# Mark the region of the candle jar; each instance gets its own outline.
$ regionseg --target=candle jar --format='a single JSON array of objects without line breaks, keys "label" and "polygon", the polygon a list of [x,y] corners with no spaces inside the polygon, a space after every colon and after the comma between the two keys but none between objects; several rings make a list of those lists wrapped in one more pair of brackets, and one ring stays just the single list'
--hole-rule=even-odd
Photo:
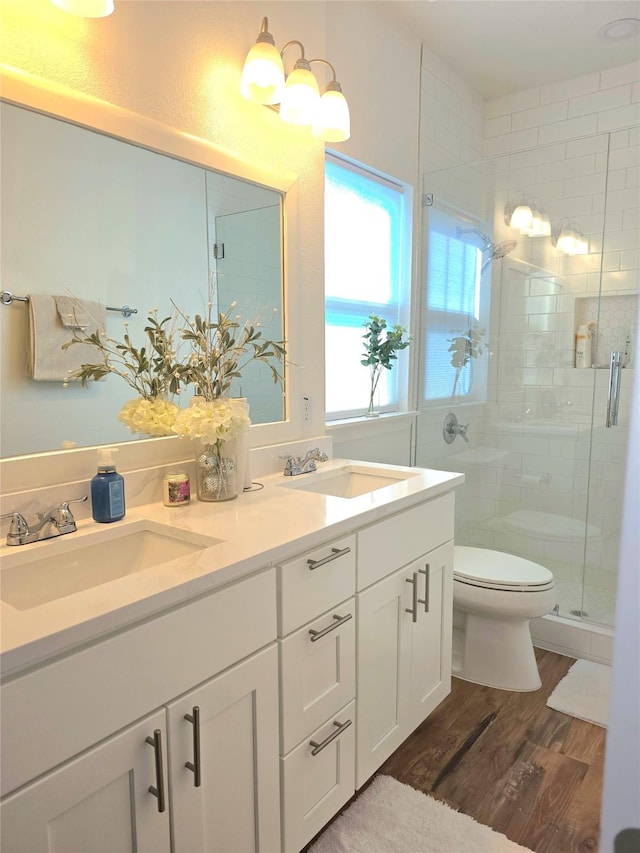
[{"label": "candle jar", "polygon": [[182,506],[190,504],[190,482],[188,474],[184,472],[171,472],[164,475],[163,480],[163,504],[169,507]]}]

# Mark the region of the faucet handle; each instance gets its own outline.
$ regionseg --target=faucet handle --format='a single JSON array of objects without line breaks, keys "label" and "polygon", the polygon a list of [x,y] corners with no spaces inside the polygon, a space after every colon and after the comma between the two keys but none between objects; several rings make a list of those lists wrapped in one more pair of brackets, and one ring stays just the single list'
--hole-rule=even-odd
[{"label": "faucet handle", "polygon": [[278,458],[282,460],[287,460],[284,469],[284,475],[288,476],[292,475],[296,465],[298,461],[294,456],[290,455],[280,455]]},{"label": "faucet handle", "polygon": [[23,515],[19,512],[15,511],[0,516],[0,519],[12,518],[12,520],[7,538],[7,542],[11,539],[21,537],[29,533],[29,527]]},{"label": "faucet handle", "polygon": [[[78,502],[86,502],[89,495],[85,495],[80,498],[63,501],[59,506],[55,512],[55,521],[58,528],[62,532],[73,532],[76,528],[76,523],[72,512],[70,509],[70,504]],[[66,526],[69,530],[63,530]]]},{"label": "faucet handle", "polygon": [[467,436],[467,430],[470,424],[470,423],[465,424],[467,425],[458,424],[458,434],[463,438],[465,442],[469,443],[469,439]]}]

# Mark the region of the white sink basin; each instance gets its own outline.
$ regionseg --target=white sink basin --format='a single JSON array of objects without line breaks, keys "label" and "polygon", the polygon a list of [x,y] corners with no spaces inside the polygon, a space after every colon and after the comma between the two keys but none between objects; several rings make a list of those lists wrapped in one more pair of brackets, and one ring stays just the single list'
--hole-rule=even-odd
[{"label": "white sink basin", "polygon": [[0,576],[0,600],[19,610],[28,610],[67,596],[105,584],[117,579],[159,566],[180,558],[191,560],[204,549],[222,542],[216,538],[175,530],[170,527],[147,522],[136,522],[105,534],[101,531],[74,539],[74,533],[47,541],[29,554],[29,545],[15,546],[16,554],[5,555]]},{"label": "white sink basin", "polygon": [[406,472],[389,469],[368,467],[364,465],[349,465],[342,468],[324,472],[320,471],[315,473],[298,475],[289,482],[281,484],[286,487],[343,498],[354,498],[403,481],[418,475],[419,472]]}]

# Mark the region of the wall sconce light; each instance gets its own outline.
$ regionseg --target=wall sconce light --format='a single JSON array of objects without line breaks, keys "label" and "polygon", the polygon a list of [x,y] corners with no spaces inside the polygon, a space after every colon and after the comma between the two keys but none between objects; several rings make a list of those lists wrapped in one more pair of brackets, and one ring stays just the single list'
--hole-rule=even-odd
[{"label": "wall sconce light", "polygon": [[[250,102],[267,105],[279,105],[279,116],[288,123],[305,126],[310,124],[313,137],[329,142],[345,141],[350,138],[350,117],[348,104],[337,81],[334,66],[325,59],[306,59],[303,44],[297,40],[288,41],[279,54],[272,36],[268,31],[268,21],[265,16],[255,45],[250,50],[245,61],[239,91]],[[321,97],[316,78],[311,70],[311,63],[325,64],[331,71],[333,76]],[[290,73],[285,77],[283,59],[285,51],[292,45],[297,45],[301,54]]]},{"label": "wall sconce light", "polygon": [[551,235],[551,226],[549,218],[539,200],[520,191],[516,195],[513,200],[509,201],[505,207],[504,221],[509,227],[516,228],[522,235],[532,237]]},{"label": "wall sconce light", "polygon": [[51,0],[53,5],[65,12],[79,16],[91,18],[105,17],[111,14],[114,10],[114,0]]},{"label": "wall sconce light", "polygon": [[552,243],[557,249],[566,255],[589,254],[589,242],[584,236],[578,224],[570,220],[565,218],[554,226],[552,234]]}]

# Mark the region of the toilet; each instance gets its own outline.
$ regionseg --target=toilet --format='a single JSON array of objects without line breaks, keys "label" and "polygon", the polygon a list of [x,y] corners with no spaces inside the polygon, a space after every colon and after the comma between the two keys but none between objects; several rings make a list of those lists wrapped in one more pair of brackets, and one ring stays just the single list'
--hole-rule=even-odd
[{"label": "toilet", "polygon": [[551,613],[555,603],[554,581],[552,573],[546,568],[527,559],[493,550],[466,546],[454,546],[454,577],[453,588],[454,622],[452,674],[462,679],[486,686],[515,691],[533,691],[541,686],[528,620]]}]

